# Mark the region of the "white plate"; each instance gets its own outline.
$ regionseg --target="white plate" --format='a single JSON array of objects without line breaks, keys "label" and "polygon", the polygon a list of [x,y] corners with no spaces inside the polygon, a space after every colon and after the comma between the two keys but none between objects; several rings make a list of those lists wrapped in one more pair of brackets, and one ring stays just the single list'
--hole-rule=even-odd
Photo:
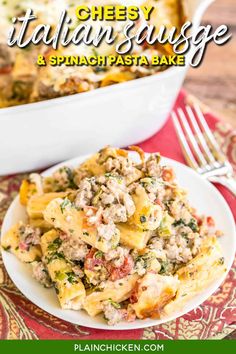
[{"label": "white plate", "polygon": [[[157,325],[174,319],[185,314],[198,306],[214,293],[225,278],[226,274],[217,280],[208,287],[200,294],[187,303],[183,309],[161,320],[153,320],[149,319],[143,320],[137,320],[131,323],[123,322],[113,327],[108,326],[102,317],[91,318],[83,311],[64,310],[60,308],[54,289],[46,289],[40,285],[37,281],[32,278],[30,266],[22,263],[13,255],[6,251],[2,251],[3,261],[7,271],[12,280],[19,289],[28,299],[41,308],[54,316],[75,324],[94,328],[114,330],[124,330],[142,328]],[[161,164],[167,164],[173,167],[176,173],[179,184],[189,191],[189,199],[193,206],[201,213],[213,216],[217,223],[217,227],[224,232],[224,236],[219,239],[222,248],[228,272],[231,267],[234,259],[236,244],[236,237],[234,220],[230,210],[224,199],[214,186],[202,179],[199,175],[189,168],[171,159],[163,158]],[[19,197],[16,197],[7,212],[2,227],[2,235],[14,224],[26,217],[24,209],[19,202]],[[51,175],[54,170],[63,165],[72,166],[78,166],[86,157],[80,157],[63,163],[52,168],[44,172],[44,176]]]}]

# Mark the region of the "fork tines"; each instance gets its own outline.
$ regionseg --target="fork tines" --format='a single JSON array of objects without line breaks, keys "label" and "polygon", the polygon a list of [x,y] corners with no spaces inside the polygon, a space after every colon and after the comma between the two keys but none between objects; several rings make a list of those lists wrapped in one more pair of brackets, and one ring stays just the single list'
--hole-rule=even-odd
[{"label": "fork tines", "polygon": [[209,127],[198,105],[194,105],[193,108],[188,105],[183,109],[179,108],[171,114],[172,116],[176,131],[186,159],[189,165],[200,173],[203,173],[220,167],[225,161],[225,159],[216,140]]}]

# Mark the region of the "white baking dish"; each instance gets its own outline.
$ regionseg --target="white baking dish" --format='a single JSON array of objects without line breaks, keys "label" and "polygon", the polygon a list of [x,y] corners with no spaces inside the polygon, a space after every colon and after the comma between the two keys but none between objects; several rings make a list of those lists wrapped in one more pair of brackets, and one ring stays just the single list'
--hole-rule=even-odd
[{"label": "white baking dish", "polygon": [[[124,146],[140,142],[149,137],[161,128],[165,122],[176,98],[185,76],[188,66],[184,67],[174,67],[157,75],[152,76],[107,87],[88,92],[42,102],[1,109],[0,114],[0,175],[33,170],[79,155],[92,152],[105,145]],[[194,26],[193,31],[199,25],[202,15],[208,6],[213,0],[186,0],[189,17],[193,20]]]}]

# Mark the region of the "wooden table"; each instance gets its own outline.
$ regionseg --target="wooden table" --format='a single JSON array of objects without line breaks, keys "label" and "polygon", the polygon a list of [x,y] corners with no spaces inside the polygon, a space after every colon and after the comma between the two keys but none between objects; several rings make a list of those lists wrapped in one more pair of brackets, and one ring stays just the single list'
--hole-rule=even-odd
[{"label": "wooden table", "polygon": [[211,109],[217,113],[219,117],[235,126],[236,128],[236,0],[216,0],[209,8],[203,18],[203,24],[212,24],[215,28],[222,24],[227,24],[230,28],[230,30],[233,35],[232,39],[225,45],[217,47],[213,42],[208,46],[206,55],[200,67],[198,68],[191,68],[188,73],[184,86],[188,91],[193,94],[203,102],[211,107]]}]

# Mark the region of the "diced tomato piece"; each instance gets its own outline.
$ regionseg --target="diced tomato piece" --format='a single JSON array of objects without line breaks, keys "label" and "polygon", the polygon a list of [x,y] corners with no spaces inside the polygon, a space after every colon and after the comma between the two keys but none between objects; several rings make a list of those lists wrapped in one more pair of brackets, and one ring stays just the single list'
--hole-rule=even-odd
[{"label": "diced tomato piece", "polygon": [[126,276],[131,272],[134,266],[134,262],[131,256],[129,254],[126,258],[125,256],[124,263],[118,268],[113,267],[115,266],[108,267],[108,272],[109,270],[110,275],[109,279],[113,281],[124,278]]},{"label": "diced tomato piece", "polygon": [[19,245],[19,249],[23,251],[28,251],[29,249],[29,245],[24,242],[20,242]]},{"label": "diced tomato piece", "polygon": [[85,269],[90,270],[94,270],[95,266],[102,265],[104,265],[105,261],[104,257],[103,256],[99,257],[96,258],[96,254],[98,251],[97,249],[93,248],[91,248],[91,249],[87,255],[85,261],[84,265]]},{"label": "diced tomato piece", "polygon": [[196,214],[193,214],[193,218],[197,220],[198,227],[199,226],[203,225],[202,224],[202,218]]},{"label": "diced tomato piece", "polygon": [[12,70],[12,66],[10,65],[6,65],[8,66],[5,66],[1,68],[0,69],[0,74],[9,74]]},{"label": "diced tomato piece", "polygon": [[153,202],[156,204],[160,206],[161,206],[162,209],[164,209],[164,205],[160,199],[158,198]]},{"label": "diced tomato piece", "polygon": [[206,218],[208,219],[206,219],[208,227],[215,227],[215,223],[214,219],[210,216],[208,217]]},{"label": "diced tomato piece", "polygon": [[169,182],[173,181],[175,177],[174,172],[172,168],[164,167],[163,166],[161,177],[162,175],[163,180],[167,182]]},{"label": "diced tomato piece", "polygon": [[96,266],[103,266],[108,269],[107,270],[110,275],[109,278],[111,281],[115,281],[119,279],[121,279],[128,275],[132,270],[134,266],[134,263],[132,258],[129,254],[126,258],[125,256],[124,262],[121,267],[115,268],[110,262],[106,261],[104,255],[99,255],[99,257],[96,257],[96,252],[100,252],[94,248],[92,248],[88,254],[87,254],[84,265],[85,269],[93,271]]}]

